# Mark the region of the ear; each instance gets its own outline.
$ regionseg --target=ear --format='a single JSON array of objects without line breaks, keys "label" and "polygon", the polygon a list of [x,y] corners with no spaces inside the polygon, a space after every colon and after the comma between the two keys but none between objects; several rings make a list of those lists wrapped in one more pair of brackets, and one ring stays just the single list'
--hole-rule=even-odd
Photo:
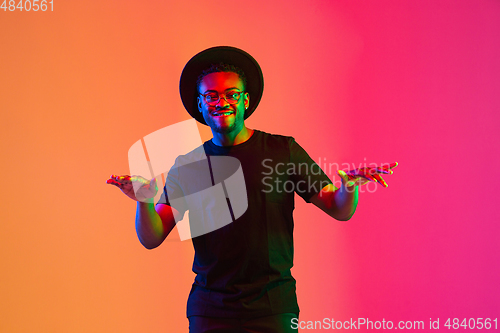
[{"label": "ear", "polygon": [[247,91],[244,95],[244,100],[245,110],[248,109],[249,105],[250,97],[249,98],[249,94]]},{"label": "ear", "polygon": [[197,97],[197,104],[199,112],[202,113],[202,105],[200,97]]}]

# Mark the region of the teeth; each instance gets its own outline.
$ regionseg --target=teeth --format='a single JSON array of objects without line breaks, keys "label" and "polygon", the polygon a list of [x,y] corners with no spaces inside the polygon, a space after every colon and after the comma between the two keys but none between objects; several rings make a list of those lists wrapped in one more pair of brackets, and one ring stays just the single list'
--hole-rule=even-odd
[{"label": "teeth", "polygon": [[216,116],[223,115],[229,115],[233,113],[231,112],[226,112],[220,113],[216,112],[212,114]]}]

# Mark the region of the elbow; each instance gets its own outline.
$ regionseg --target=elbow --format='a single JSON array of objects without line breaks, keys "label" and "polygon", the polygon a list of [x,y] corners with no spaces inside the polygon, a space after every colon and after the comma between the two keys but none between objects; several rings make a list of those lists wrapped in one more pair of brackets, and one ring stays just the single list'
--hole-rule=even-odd
[{"label": "elbow", "polygon": [[351,219],[355,212],[357,207],[357,201],[352,205],[350,205],[344,209],[337,212],[337,217],[334,217],[339,221],[347,221]]},{"label": "elbow", "polygon": [[154,245],[146,244],[141,242],[141,243],[146,249],[150,250],[154,249],[158,247],[158,245]]},{"label": "elbow", "polygon": [[330,214],[330,216],[339,221],[348,221],[351,219],[355,212],[355,207],[354,209],[347,213],[345,212],[341,212],[337,211],[333,214]]},{"label": "elbow", "polygon": [[338,217],[334,217],[336,220],[341,221],[349,221],[352,217],[355,214],[353,213],[351,214],[346,216]]},{"label": "elbow", "polygon": [[338,221],[349,221],[354,214],[353,212],[352,214],[341,216],[334,216],[332,217]]},{"label": "elbow", "polygon": [[161,243],[149,241],[147,241],[138,235],[139,240],[143,247],[149,250],[151,250],[157,248]]}]

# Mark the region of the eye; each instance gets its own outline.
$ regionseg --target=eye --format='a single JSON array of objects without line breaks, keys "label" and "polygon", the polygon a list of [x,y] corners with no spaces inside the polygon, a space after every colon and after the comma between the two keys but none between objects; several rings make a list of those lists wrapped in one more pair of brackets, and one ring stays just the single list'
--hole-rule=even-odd
[{"label": "eye", "polygon": [[218,95],[215,93],[210,93],[204,96],[207,96],[205,97],[208,103],[209,102],[210,102],[218,100]]},{"label": "eye", "polygon": [[233,92],[229,92],[226,94],[226,98],[231,100],[236,101],[238,99],[239,93],[235,91],[231,91]]}]

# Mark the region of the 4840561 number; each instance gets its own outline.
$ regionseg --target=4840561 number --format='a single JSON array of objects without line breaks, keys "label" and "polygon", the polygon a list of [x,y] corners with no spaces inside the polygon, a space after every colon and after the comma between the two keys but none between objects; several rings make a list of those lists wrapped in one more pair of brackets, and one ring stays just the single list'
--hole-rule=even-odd
[{"label": "4840561 number", "polygon": [[468,329],[487,329],[485,330],[493,329],[497,330],[498,328],[497,318],[492,319],[488,318],[472,318],[460,320],[459,318],[448,318],[444,326],[450,329],[461,329],[459,328]]},{"label": "4840561 number", "polygon": [[46,0],[19,0],[16,5],[16,0],[4,0],[1,5],[0,8],[6,11],[17,11],[15,10],[24,11],[53,11],[53,0],[48,1]]}]

